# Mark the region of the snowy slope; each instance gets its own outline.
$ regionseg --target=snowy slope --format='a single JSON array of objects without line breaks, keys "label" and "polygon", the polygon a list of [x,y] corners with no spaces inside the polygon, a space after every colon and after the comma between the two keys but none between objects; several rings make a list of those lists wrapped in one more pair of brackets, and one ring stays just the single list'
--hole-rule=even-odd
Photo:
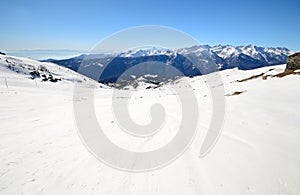
[{"label": "snowy slope", "polygon": [[[71,84],[77,82],[75,83],[80,83],[92,86],[99,86],[101,85],[89,78],[79,74],[67,68],[48,62],[41,62],[34,60],[26,58],[17,57],[4,55],[0,55],[0,67],[1,75],[0,77],[2,81],[4,80],[8,85],[16,82],[17,81],[21,83],[27,82],[32,83],[35,85],[41,84],[60,83],[66,84],[67,83]],[[10,83],[8,82],[13,81]]]},{"label": "snowy slope", "polygon": [[[73,101],[84,101],[84,98],[73,100],[73,82],[59,82],[55,83],[38,81],[38,88],[31,84],[35,81],[28,79],[29,75],[23,68],[24,74],[19,74],[7,69],[6,59],[15,63],[20,59],[1,56],[0,66],[1,76],[5,75],[12,84],[7,87],[2,77],[0,85],[0,194],[149,194],[219,194],[230,195],[253,194],[266,195],[283,194],[296,195],[300,194],[300,159],[299,102],[300,92],[299,87],[300,75],[290,75],[282,78],[268,77],[265,81],[261,77],[243,82],[235,82],[262,73],[274,75],[284,70],[285,65],[257,69],[245,71],[234,69],[226,70],[221,72],[225,89],[226,107],[226,118],[221,136],[213,150],[205,158],[199,158],[199,148],[203,140],[203,135],[209,123],[212,110],[209,91],[205,82],[203,76],[188,78],[197,96],[200,115],[200,123],[199,132],[193,143],[186,153],[172,164],[162,169],[145,173],[137,173],[123,172],[109,167],[100,162],[88,152],[78,135],[73,115]],[[134,120],[142,124],[150,121],[147,114],[149,106],[155,102],[160,102],[165,108],[172,125],[177,125],[180,118],[180,111],[176,97],[172,91],[168,90],[168,85],[156,89],[142,90],[132,90],[133,94],[130,100],[130,113]],[[111,111],[111,99],[112,89],[97,89],[95,91],[95,106],[99,123],[106,129],[107,136],[121,146],[133,149],[140,149],[138,142],[128,142],[128,136],[120,136],[119,130]],[[71,81],[75,73],[48,63],[42,63],[51,73]],[[154,137],[148,140],[158,144],[149,146],[158,147],[169,141],[176,132],[172,129]],[[22,63],[27,67],[32,66],[37,67],[41,63],[22,59]],[[244,92],[238,95],[230,96],[235,92]],[[22,87],[18,81],[22,81]]]}]

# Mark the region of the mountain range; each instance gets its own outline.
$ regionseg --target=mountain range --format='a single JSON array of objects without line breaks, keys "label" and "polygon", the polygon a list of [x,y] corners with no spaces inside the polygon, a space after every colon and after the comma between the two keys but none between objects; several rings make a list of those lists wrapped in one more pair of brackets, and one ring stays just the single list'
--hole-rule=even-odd
[{"label": "mountain range", "polygon": [[236,68],[243,70],[247,70],[274,65],[285,64],[288,58],[293,52],[286,48],[280,47],[273,48],[271,47],[261,47],[253,45],[240,46],[222,45],[213,46],[205,45],[199,45],[186,48],[174,49],[152,48],[129,50],[125,52],[110,54],[95,54],[83,55],[73,58],[62,60],[56,60],[50,59],[45,61],[55,63],[73,70],[100,82],[105,83],[127,82],[142,77],[151,82],[162,82],[180,76],[194,76],[206,74],[216,71],[221,70]]}]

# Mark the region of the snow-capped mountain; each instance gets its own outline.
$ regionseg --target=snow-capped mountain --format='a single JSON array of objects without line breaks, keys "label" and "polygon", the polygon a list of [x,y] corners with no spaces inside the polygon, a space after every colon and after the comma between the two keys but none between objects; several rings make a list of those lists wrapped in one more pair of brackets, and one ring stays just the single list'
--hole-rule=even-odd
[{"label": "snow-capped mountain", "polygon": [[210,50],[225,60],[228,66],[223,68],[224,69],[238,67],[241,69],[251,69],[271,65],[285,64],[287,60],[287,57],[294,53],[286,48],[276,47],[278,48],[259,47],[254,45],[240,46],[235,47],[229,45],[225,46],[219,45],[210,48]]},{"label": "snow-capped mountain", "polygon": [[151,48],[143,49],[128,50],[128,51],[115,54],[116,56],[121,57],[126,57],[130,58],[147,56],[160,55],[175,55],[178,53],[184,55],[194,54],[199,57],[203,52],[208,52],[212,55],[217,55],[225,60],[232,58],[237,57],[242,54],[248,56],[252,58],[260,61],[264,61],[267,63],[274,63],[284,61],[286,57],[294,53],[286,48],[280,47],[273,48],[271,47],[260,47],[252,44],[250,45],[242,46],[238,46],[224,45],[226,46],[218,45],[212,47],[208,45],[204,45],[194,46],[188,48],[172,49]]},{"label": "snow-capped mountain", "polygon": [[129,50],[124,52],[118,53],[117,52],[116,56],[121,57],[125,57],[129,58],[136,57],[148,56],[159,55],[172,55],[176,52],[173,50],[167,49],[163,49],[152,47],[153,48],[139,49]]},{"label": "snow-capped mountain", "polygon": [[[205,74],[220,70],[235,68],[245,70],[258,68],[267,66],[283,64],[287,62],[288,55],[294,53],[286,48],[277,47],[277,48],[260,47],[253,45],[241,46],[219,45],[212,47],[208,45],[200,45],[187,48],[174,49],[154,48],[139,49],[131,50],[112,55],[113,56],[93,55],[88,55],[83,58],[73,58],[65,60],[51,60],[52,62],[69,68],[75,71],[77,71],[80,65],[84,64],[84,69],[81,69],[81,73],[89,77],[104,83],[111,82],[116,82],[121,75],[133,67],[142,63],[157,62],[165,64],[167,66],[162,66],[155,70],[157,76],[155,82],[160,82],[179,75],[169,74],[169,70],[170,66],[176,68],[185,76],[193,76]],[[155,74],[151,68],[145,68],[139,67],[131,74],[138,77],[148,73],[151,74]],[[100,74],[102,78],[98,78]],[[131,79],[133,77],[127,77]]]}]

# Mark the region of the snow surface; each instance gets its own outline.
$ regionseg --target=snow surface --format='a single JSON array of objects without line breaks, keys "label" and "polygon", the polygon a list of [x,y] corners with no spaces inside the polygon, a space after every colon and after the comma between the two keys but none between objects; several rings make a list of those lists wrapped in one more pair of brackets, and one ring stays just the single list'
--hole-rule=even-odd
[{"label": "snow surface", "polygon": [[[265,195],[284,194],[300,195],[300,147],[299,114],[300,106],[299,102],[300,92],[299,87],[300,77],[295,75],[288,76],[281,78],[270,77],[266,80],[259,78],[243,82],[234,82],[275,68],[267,74],[274,74],[284,71],[285,65],[275,66],[246,71],[234,69],[221,71],[226,94],[230,94],[236,91],[246,91],[238,96],[226,96],[226,117],[221,135],[217,143],[211,152],[203,158],[199,158],[199,151],[204,135],[209,123],[212,110],[209,91],[202,76],[192,78],[188,78],[198,98],[200,117],[200,125],[198,134],[193,143],[183,156],[165,168],[145,173],[137,173],[123,172],[104,165],[88,152],[78,135],[73,115],[73,101],[84,101],[84,98],[73,100],[73,91],[74,81],[53,83],[37,81],[28,79],[28,75],[14,72],[6,68],[5,56],[0,56],[0,103],[0,194],[161,194],[222,194],[226,195],[257,194]],[[95,87],[95,108],[99,123],[106,129],[107,136],[112,139],[115,143],[133,150],[148,150],[152,147],[160,147],[174,136],[175,132],[174,128],[180,118],[176,95],[166,86],[155,89],[143,90],[133,90],[133,95],[130,100],[130,114],[136,122],[141,124],[149,122],[148,114],[150,105],[155,102],[161,102],[165,107],[170,120],[170,129],[150,139],[148,147],[140,148],[138,139],[128,143],[130,136],[121,136],[111,112],[111,99],[112,89],[96,87]],[[45,64],[52,71],[58,68],[57,73],[63,78],[74,78],[75,73],[50,64]],[[19,58],[23,64],[36,65],[41,63]],[[90,87],[92,83],[87,83],[85,87]]]}]

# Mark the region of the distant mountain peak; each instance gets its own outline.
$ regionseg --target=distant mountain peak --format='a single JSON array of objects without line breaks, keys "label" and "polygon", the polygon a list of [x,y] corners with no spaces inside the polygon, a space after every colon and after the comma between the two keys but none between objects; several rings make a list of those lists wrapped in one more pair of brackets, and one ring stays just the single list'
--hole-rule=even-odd
[{"label": "distant mountain peak", "polygon": [[[193,76],[210,73],[219,70],[223,70],[233,68],[237,68],[245,70],[258,68],[266,66],[285,64],[288,58],[293,52],[286,48],[278,47],[263,47],[250,44],[245,46],[217,45],[212,47],[208,45],[195,45],[187,48],[171,49],[158,48],[154,47],[132,49],[112,55],[106,55],[98,54],[88,55],[83,58],[73,58],[66,60],[51,61],[76,71],[77,71],[82,62],[84,62],[86,68],[83,73],[87,76],[101,82],[116,82],[119,76],[136,65],[147,62],[160,62],[167,65],[164,67],[160,67],[154,71],[152,70],[151,66],[146,69],[140,68],[131,74],[137,77],[148,74],[158,75],[157,80],[165,80],[169,79],[169,71],[168,67],[174,67],[180,71],[184,76]],[[100,79],[98,73],[102,73]],[[179,75],[170,75],[174,77]],[[131,76],[127,78],[132,78]]]}]

